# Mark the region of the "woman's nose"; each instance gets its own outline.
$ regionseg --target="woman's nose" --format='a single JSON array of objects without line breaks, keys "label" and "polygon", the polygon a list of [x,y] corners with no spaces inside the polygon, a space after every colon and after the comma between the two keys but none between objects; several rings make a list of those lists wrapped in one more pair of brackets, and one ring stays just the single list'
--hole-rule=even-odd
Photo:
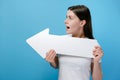
[{"label": "woman's nose", "polygon": [[66,18],[64,22],[66,25],[68,22]]}]

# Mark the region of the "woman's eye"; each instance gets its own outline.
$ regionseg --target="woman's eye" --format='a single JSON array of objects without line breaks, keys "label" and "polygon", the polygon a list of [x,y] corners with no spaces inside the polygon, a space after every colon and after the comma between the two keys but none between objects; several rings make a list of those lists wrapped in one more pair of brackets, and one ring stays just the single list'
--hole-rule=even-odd
[{"label": "woman's eye", "polygon": [[69,19],[72,19],[71,15],[70,17],[69,15]]},{"label": "woman's eye", "polygon": [[70,16],[66,16],[66,19],[74,19]]}]

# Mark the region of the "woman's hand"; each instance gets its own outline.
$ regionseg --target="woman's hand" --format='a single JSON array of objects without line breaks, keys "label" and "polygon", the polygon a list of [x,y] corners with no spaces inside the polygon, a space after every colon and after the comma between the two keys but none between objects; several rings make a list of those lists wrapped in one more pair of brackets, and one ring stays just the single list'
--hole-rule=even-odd
[{"label": "woman's hand", "polygon": [[55,50],[51,49],[47,54],[45,59],[47,60],[45,61],[48,61],[52,67],[57,68],[58,68],[58,56],[57,58]]},{"label": "woman's hand", "polygon": [[93,55],[96,57],[92,60],[95,62],[99,62],[103,55],[103,52],[100,46],[95,46],[95,49],[93,51]]},{"label": "woman's hand", "polygon": [[45,57],[46,61],[47,61],[51,63],[54,63],[55,61],[56,54],[55,50],[51,49],[48,53],[47,51],[46,59]]}]

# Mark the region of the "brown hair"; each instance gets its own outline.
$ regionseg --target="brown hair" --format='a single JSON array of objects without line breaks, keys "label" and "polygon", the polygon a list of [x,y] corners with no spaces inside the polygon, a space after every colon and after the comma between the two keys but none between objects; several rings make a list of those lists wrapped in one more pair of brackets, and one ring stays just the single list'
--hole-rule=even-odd
[{"label": "brown hair", "polygon": [[73,11],[76,16],[81,20],[86,20],[86,24],[84,26],[84,31],[85,37],[88,37],[90,39],[94,39],[92,31],[92,27],[91,16],[89,9],[84,5],[74,5],[76,6],[71,6],[67,9]]}]

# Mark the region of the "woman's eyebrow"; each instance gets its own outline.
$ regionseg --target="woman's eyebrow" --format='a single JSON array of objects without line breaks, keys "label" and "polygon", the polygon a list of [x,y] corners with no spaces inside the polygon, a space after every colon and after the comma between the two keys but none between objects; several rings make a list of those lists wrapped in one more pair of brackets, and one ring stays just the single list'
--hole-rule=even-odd
[{"label": "woman's eyebrow", "polygon": [[70,17],[70,18],[74,16],[68,15],[66,15],[66,17]]}]

